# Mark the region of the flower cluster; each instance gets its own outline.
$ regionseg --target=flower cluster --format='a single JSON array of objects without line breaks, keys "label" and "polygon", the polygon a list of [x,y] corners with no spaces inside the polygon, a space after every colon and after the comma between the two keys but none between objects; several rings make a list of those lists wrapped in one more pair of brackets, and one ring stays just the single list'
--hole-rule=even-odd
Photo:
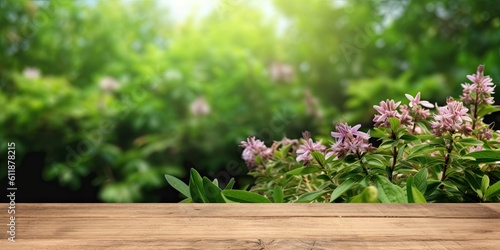
[{"label": "flower cluster", "polygon": [[428,109],[424,109],[423,107],[430,108],[434,108],[434,105],[427,101],[421,100],[420,99],[421,94],[419,91],[414,98],[412,95],[406,94],[405,95],[409,101],[410,101],[409,106],[411,109],[409,112],[413,115],[414,119],[419,121],[427,119],[430,115],[430,111]]},{"label": "flower cluster", "polygon": [[412,118],[410,114],[410,109],[405,105],[400,105],[401,114],[397,109],[401,102],[397,102],[397,103],[393,100],[385,100],[387,101],[382,101],[377,105],[373,105],[374,109],[380,114],[376,114],[373,120],[374,124],[374,127],[390,127],[389,118],[392,117],[399,119],[403,125],[412,125]]},{"label": "flower cluster", "polygon": [[392,100],[381,101],[379,105],[373,105],[374,109],[379,113],[375,115],[373,120],[375,127],[390,127],[389,118],[392,117],[396,118],[400,121],[402,125],[407,125],[411,126],[414,122],[419,121],[426,120],[430,115],[430,110],[422,108],[424,107],[433,109],[434,105],[427,101],[421,100],[420,93],[419,91],[415,97],[408,94],[404,94],[410,102],[409,105],[402,104],[400,106],[401,102],[396,102]]},{"label": "flower cluster", "polygon": [[337,132],[331,132],[331,136],[335,138],[336,140],[335,144],[332,144],[331,151],[327,153],[326,157],[328,158],[335,154],[339,158],[343,158],[348,155],[351,154],[359,156],[364,153],[375,149],[368,141],[370,136],[366,133],[357,130],[362,126],[359,124],[351,127],[346,123],[339,123],[336,127]]},{"label": "flower cluster", "polygon": [[303,138],[302,142],[296,152],[297,154],[296,161],[298,162],[303,161],[303,164],[306,165],[311,161],[312,161],[313,157],[311,156],[311,152],[320,152],[324,153],[325,149],[326,151],[326,146],[325,146],[321,144],[321,140],[316,142],[315,142],[310,138],[310,134],[307,131],[303,133]]},{"label": "flower cluster", "polygon": [[[395,202],[402,203],[463,201],[491,202],[500,202],[500,195],[495,191],[499,183],[489,185],[489,174],[500,166],[500,130],[493,130],[493,124],[486,124],[483,120],[485,114],[500,111],[500,107],[493,105],[493,87],[490,78],[483,75],[484,66],[479,66],[476,74],[468,76],[474,85],[464,85],[464,94],[460,100],[449,97],[443,107],[422,99],[420,91],[414,95],[404,94],[409,101],[404,103],[389,99],[373,106],[377,112],[373,119],[375,128],[372,133],[380,143],[379,149],[370,144],[370,132],[362,132],[360,123],[351,127],[347,122],[336,123],[331,135],[334,139],[328,144],[313,140],[308,132],[304,132],[299,140],[284,138],[267,148],[263,142],[252,137],[241,143],[245,149],[242,156],[256,180],[252,190],[276,202]],[[424,177],[437,183],[433,190],[423,189],[410,182],[410,177],[417,178]],[[479,192],[477,187],[470,180],[480,181],[483,192]],[[461,183],[452,187],[442,184],[447,181]],[[376,192],[387,192],[385,196],[377,196]],[[407,190],[406,196],[402,194],[400,190]],[[455,170],[451,176],[449,169]]]},{"label": "flower cluster", "polygon": [[373,122],[375,122],[374,126],[377,127],[390,127],[389,119],[387,118],[394,117],[400,119],[401,119],[401,115],[398,111],[397,109],[401,102],[397,102],[396,104],[394,100],[388,100],[384,101],[381,101],[379,105],[374,105],[373,107],[379,114],[375,115]]},{"label": "flower cluster", "polygon": [[479,65],[476,74],[471,75],[467,75],[467,78],[474,84],[463,83],[462,85],[463,89],[463,93],[460,97],[462,101],[466,104],[494,104],[494,97],[490,96],[494,93],[494,88],[495,88],[494,84],[489,76],[484,76],[484,65]]},{"label": "flower cluster", "polygon": [[462,102],[456,101],[451,98],[447,99],[447,105],[442,107],[437,107],[438,113],[434,115],[434,121],[431,122],[431,126],[434,134],[440,136],[448,131],[452,134],[457,132],[461,132],[468,135],[472,132],[472,128],[470,124],[472,120],[467,113],[468,109],[464,107]]},{"label": "flower cluster", "polygon": [[247,165],[247,166],[252,167],[256,166],[255,157],[260,156],[262,160],[264,160],[269,159],[272,155],[273,153],[271,148],[267,148],[264,143],[260,140],[254,138],[256,137],[252,136],[249,136],[246,141],[242,141],[240,146],[244,147],[244,149],[242,155],[243,161],[244,159]]},{"label": "flower cluster", "polygon": [[[378,113],[373,117],[374,127],[382,127],[391,128],[389,118],[393,117],[399,120],[402,127],[406,127],[408,131],[404,132],[398,131],[392,131],[392,139],[396,139],[396,133],[423,133],[427,130],[424,122],[417,126],[417,122],[428,120],[431,115],[430,109],[436,107],[437,111],[433,116],[430,123],[433,134],[437,136],[459,133],[466,135],[472,135],[473,129],[476,139],[483,140],[500,139],[500,137],[494,137],[492,128],[484,124],[476,128],[472,126],[474,120],[465,104],[484,104],[489,105],[493,103],[493,94],[494,86],[490,77],[483,74],[484,66],[480,65],[476,74],[466,76],[474,83],[472,85],[462,84],[464,91],[461,97],[463,102],[448,98],[445,106],[440,107],[432,104],[428,101],[422,100],[420,91],[415,96],[404,94],[409,101],[408,105],[388,99],[373,106]],[[240,142],[244,148],[242,157],[250,168],[256,166],[255,158],[259,156],[264,161],[272,157],[275,149],[279,147],[289,146],[295,156],[295,161],[307,166],[314,158],[311,152],[320,152],[328,159],[335,155],[338,160],[352,154],[360,160],[366,152],[373,152],[376,148],[369,142],[370,134],[359,131],[361,125],[350,126],[346,123],[340,123],[335,126],[337,132],[331,132],[331,136],[335,139],[329,149],[320,141],[313,141],[308,132],[304,132],[301,140],[293,140],[286,138],[280,141],[275,142],[271,148],[267,148],[263,142],[252,137],[248,137],[247,141]],[[395,148],[391,154],[397,153]]]}]

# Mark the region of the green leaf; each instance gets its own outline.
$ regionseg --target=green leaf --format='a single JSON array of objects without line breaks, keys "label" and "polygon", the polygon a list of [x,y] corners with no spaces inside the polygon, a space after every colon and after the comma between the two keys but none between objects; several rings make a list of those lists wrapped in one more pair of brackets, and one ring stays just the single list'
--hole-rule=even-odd
[{"label": "green leaf", "polygon": [[414,203],[413,195],[412,190],[413,180],[413,176],[409,176],[407,179],[406,188],[407,193],[407,197],[408,203]]},{"label": "green leaf", "polygon": [[379,128],[375,128],[372,130],[370,130],[370,136],[376,138],[380,138],[385,137],[387,133],[383,130]]},{"label": "green leaf", "polygon": [[179,179],[171,175],[165,174],[165,177],[167,181],[170,185],[171,186],[185,196],[189,198],[191,197],[190,193],[189,186]]},{"label": "green leaf", "polygon": [[489,163],[493,162],[500,161],[500,151],[492,150],[483,150],[481,151],[476,151],[465,155],[465,156],[472,157],[476,159],[475,162],[478,163]]},{"label": "green leaf", "polygon": [[284,159],[287,155],[290,150],[291,146],[291,144],[287,144],[289,145],[283,146],[278,150],[279,154],[280,157],[278,158]]},{"label": "green leaf", "polygon": [[322,166],[325,166],[325,156],[320,152],[319,152],[314,151],[310,153],[315,160]]},{"label": "green leaf", "polygon": [[489,177],[485,174],[482,179],[481,184],[481,188],[482,194],[484,194],[485,195],[487,190],[489,186],[490,181]]},{"label": "green leaf", "polygon": [[203,177],[204,196],[207,198],[208,202],[213,203],[225,203],[225,201],[222,196],[221,193],[221,189],[212,182],[206,177]]},{"label": "green leaf", "polygon": [[187,198],[185,199],[184,199],[178,203],[193,203],[192,199],[191,198]]},{"label": "green leaf", "polygon": [[323,174],[316,176],[317,181],[318,180],[320,180],[329,181],[327,182],[331,181],[331,180],[329,176],[325,174]]},{"label": "green leaf", "polygon": [[487,107],[480,109],[477,114],[480,117],[482,117],[488,114],[495,112],[500,111],[500,106],[487,106]]},{"label": "green leaf", "polygon": [[389,117],[388,120],[389,120],[390,126],[393,132],[399,131],[398,130],[401,124],[400,120],[394,117]]},{"label": "green leaf", "polygon": [[476,177],[476,175],[470,171],[464,171],[465,177],[472,189],[477,192],[478,189],[479,191],[481,186],[480,184]]},{"label": "green leaf", "polygon": [[407,146],[407,144],[405,144],[401,146],[402,147],[398,149],[398,153],[397,158],[398,160],[403,158],[403,156],[405,152],[405,150]]},{"label": "green leaf", "polygon": [[414,141],[419,139],[415,136],[410,134],[405,134],[401,136],[400,139],[407,141]]},{"label": "green leaf", "polygon": [[437,180],[429,180],[428,183],[427,189],[425,193],[428,196],[432,194],[437,190],[440,185],[441,187],[442,182]]},{"label": "green leaf", "polygon": [[[408,203],[427,203],[427,202],[422,193],[415,185],[415,178],[411,176],[409,176],[407,180],[407,195]],[[424,180],[425,182],[427,181],[425,180]]]},{"label": "green leaf", "polygon": [[458,144],[459,143],[465,146],[482,146],[484,143],[482,141],[472,138],[463,138],[459,140],[458,139]]},{"label": "green leaf", "polygon": [[355,156],[351,154],[347,155],[347,156],[343,158],[343,161],[346,163],[353,163],[358,161],[358,158]]},{"label": "green leaf", "polygon": [[324,194],[328,192],[327,191],[321,190],[322,191],[317,191],[305,193],[300,196],[299,197],[297,201],[294,202],[298,203],[308,203],[312,201],[313,201]]},{"label": "green leaf", "polygon": [[307,167],[301,167],[291,170],[286,173],[288,175],[303,175],[313,173],[321,172],[322,170],[317,167],[313,166],[309,166]]},{"label": "green leaf", "polygon": [[301,171],[305,168],[303,167],[298,167],[300,168],[296,168],[291,170],[286,173],[288,175],[300,175]]},{"label": "green leaf", "polygon": [[414,203],[427,203],[427,202],[422,193],[413,185],[411,185],[411,188],[413,200]]},{"label": "green leaf", "polygon": [[203,183],[202,179],[198,172],[193,168],[191,168],[190,173],[190,178],[189,187],[192,200],[196,203],[207,203],[208,199],[204,196],[204,192]]},{"label": "green leaf", "polygon": [[435,139],[434,138],[437,136],[430,134],[431,135],[427,134],[421,134],[419,135],[415,135],[417,138],[423,141]]},{"label": "green leaf", "polygon": [[377,203],[379,202],[378,197],[378,191],[376,187],[372,186],[369,186],[365,188],[362,193],[353,197],[349,202],[352,203]]},{"label": "green leaf", "polygon": [[228,190],[232,189],[235,183],[235,179],[233,178],[230,179],[230,180],[224,189],[224,190]]},{"label": "green leaf", "polygon": [[427,179],[428,175],[427,170],[426,168],[421,168],[414,177],[413,180],[413,184],[422,194],[426,192],[427,188]]},{"label": "green leaf", "polygon": [[330,202],[332,202],[343,194],[350,189],[357,183],[351,179],[348,179],[345,181],[336,188],[332,193],[330,198]]},{"label": "green leaf", "polygon": [[500,181],[497,182],[489,187],[486,192],[485,197],[488,198],[493,197],[500,194]]},{"label": "green leaf", "polygon": [[275,185],[274,187],[273,194],[273,199],[274,203],[283,203],[284,199],[284,195],[283,190],[279,185]]},{"label": "green leaf", "polygon": [[422,155],[427,155],[430,153],[438,151],[442,151],[446,149],[443,147],[436,147],[432,145],[424,143],[416,146],[411,149],[410,156],[407,158],[411,158]]},{"label": "green leaf", "polygon": [[374,181],[376,188],[377,186],[379,200],[383,203],[406,203],[406,199],[404,191],[398,186],[397,186],[393,184],[386,178],[385,177],[376,175],[375,177],[374,175]]},{"label": "green leaf", "polygon": [[258,194],[247,191],[241,190],[224,190],[221,192],[224,197],[232,201],[242,203],[270,203],[270,201],[265,197]]}]

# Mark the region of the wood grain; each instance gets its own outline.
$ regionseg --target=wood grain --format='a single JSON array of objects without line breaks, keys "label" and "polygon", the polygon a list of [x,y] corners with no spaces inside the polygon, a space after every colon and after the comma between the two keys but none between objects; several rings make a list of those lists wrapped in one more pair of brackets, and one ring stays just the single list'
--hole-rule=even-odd
[{"label": "wood grain", "polygon": [[[0,242],[0,249],[169,249],[500,249],[500,204],[425,204],[421,205],[405,204],[16,204],[16,243],[7,242],[8,234],[3,229],[3,238]],[[3,222],[8,222],[7,212],[0,216]],[[6,211],[7,204],[1,204],[5,207],[1,211]]]}]

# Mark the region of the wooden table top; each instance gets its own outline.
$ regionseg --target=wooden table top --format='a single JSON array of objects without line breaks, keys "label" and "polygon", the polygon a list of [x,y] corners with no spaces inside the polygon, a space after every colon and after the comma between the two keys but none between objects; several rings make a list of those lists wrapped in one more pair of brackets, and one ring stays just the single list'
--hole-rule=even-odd
[{"label": "wooden table top", "polygon": [[282,204],[148,204],[144,203],[120,204],[35,204],[16,203],[16,242],[7,241],[9,217],[6,209],[8,205],[3,203],[0,216],[3,227],[0,249],[207,249],[500,249],[500,204]]}]

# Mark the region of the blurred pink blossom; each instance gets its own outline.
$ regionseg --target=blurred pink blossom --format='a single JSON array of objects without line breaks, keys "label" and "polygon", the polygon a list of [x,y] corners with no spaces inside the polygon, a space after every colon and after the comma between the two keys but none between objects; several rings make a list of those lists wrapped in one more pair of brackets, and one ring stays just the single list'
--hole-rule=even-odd
[{"label": "blurred pink blossom", "polygon": [[208,115],[211,111],[209,104],[208,104],[203,96],[199,96],[195,101],[191,103],[190,108],[191,113],[196,116],[201,116]]},{"label": "blurred pink blossom", "polygon": [[320,108],[319,101],[312,93],[309,89],[306,89],[304,93],[305,93],[306,112],[308,115],[312,115],[315,119],[321,119],[323,118],[323,114]]},{"label": "blurred pink blossom", "polygon": [[274,61],[271,65],[269,69],[269,71],[271,78],[274,82],[282,82],[287,83],[291,82],[294,78],[295,77],[295,73],[293,67],[289,65]]},{"label": "blurred pink blossom", "polygon": [[37,68],[32,67],[28,67],[23,70],[23,74],[26,78],[31,79],[37,79],[39,78],[41,74],[40,75],[40,70]]},{"label": "blurred pink blossom", "polygon": [[114,92],[119,86],[119,84],[117,80],[111,77],[107,76],[105,77],[104,77],[100,80],[99,85],[101,89],[102,90],[106,92]]}]

